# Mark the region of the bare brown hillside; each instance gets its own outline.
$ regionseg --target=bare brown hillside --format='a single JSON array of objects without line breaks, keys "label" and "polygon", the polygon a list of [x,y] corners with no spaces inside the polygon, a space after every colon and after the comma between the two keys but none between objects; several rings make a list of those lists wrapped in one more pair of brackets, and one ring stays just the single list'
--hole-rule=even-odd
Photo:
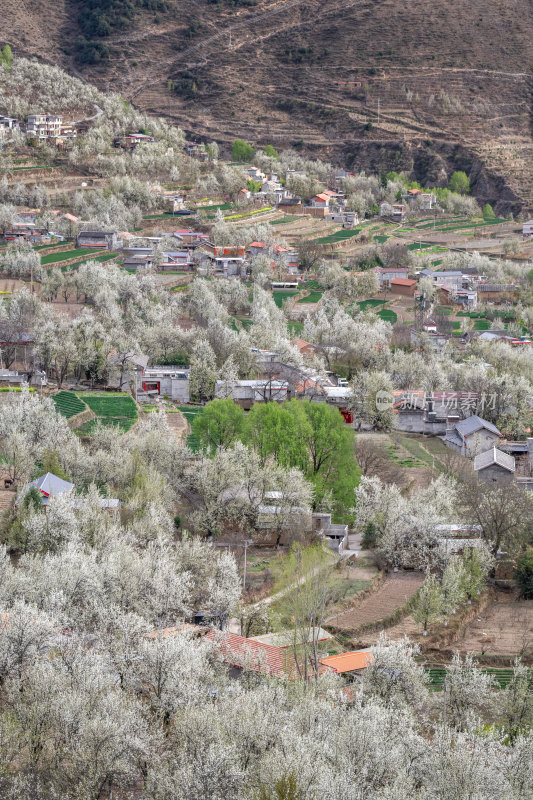
[{"label": "bare brown hillside", "polygon": [[500,210],[533,208],[533,71],[533,3],[528,0],[437,0],[430,4],[417,0],[337,0],[260,0],[252,7],[231,6],[227,0],[216,3],[194,0],[187,4],[169,0],[169,10],[155,17],[153,12],[141,11],[132,26],[109,37],[110,59],[97,66],[75,66],[76,17],[80,4],[45,0],[4,0],[3,9],[10,41],[20,51],[67,65],[102,87],[116,87],[141,107],[173,118],[188,131],[227,142],[239,135],[257,144],[294,145],[325,157],[342,156],[358,167],[408,169],[419,178],[437,182],[456,167],[470,171],[479,200],[498,201]]}]

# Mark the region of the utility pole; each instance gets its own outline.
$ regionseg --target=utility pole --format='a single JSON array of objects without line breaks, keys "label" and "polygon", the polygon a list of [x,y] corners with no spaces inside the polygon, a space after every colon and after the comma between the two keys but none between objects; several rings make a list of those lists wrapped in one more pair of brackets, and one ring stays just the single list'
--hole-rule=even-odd
[{"label": "utility pole", "polygon": [[446,730],[446,719],[447,709],[446,705],[447,701],[446,688],[447,674],[445,674],[443,685],[443,726]]},{"label": "utility pole", "polygon": [[380,98],[378,98],[377,101],[377,105],[378,109],[377,114],[377,121],[379,127],[380,121]]},{"label": "utility pole", "polygon": [[231,26],[229,29],[229,49],[233,48],[232,47]]}]

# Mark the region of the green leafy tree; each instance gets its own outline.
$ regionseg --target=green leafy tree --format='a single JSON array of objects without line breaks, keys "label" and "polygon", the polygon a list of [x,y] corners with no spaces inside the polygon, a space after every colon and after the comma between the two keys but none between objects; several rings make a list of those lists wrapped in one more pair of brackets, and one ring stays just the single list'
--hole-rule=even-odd
[{"label": "green leafy tree", "polygon": [[308,459],[304,473],[313,484],[315,491],[315,507],[319,506],[331,493],[334,514],[345,518],[348,511],[353,505],[353,492],[360,479],[360,472],[355,455],[354,430],[346,425],[342,416],[337,409],[325,403],[314,403],[293,399],[286,406],[290,412],[298,418],[304,413],[309,424],[301,428]]},{"label": "green leafy tree", "polygon": [[492,207],[488,202],[484,207],[483,210],[483,218],[486,219],[494,219],[495,215],[494,211]]},{"label": "green leafy tree", "polygon": [[517,564],[515,572],[515,576],[522,595],[525,599],[533,599],[533,550],[529,550],[517,558]]},{"label": "green leafy tree", "polygon": [[10,45],[6,44],[3,49],[0,49],[0,62],[4,67],[7,72],[11,69],[13,61],[13,54]]},{"label": "green leafy tree", "polygon": [[248,190],[253,193],[256,193],[260,191],[262,185],[261,182],[253,180],[254,179],[248,179],[246,183],[247,187]]},{"label": "green leafy tree", "polygon": [[220,447],[228,448],[243,437],[246,421],[244,410],[233,402],[232,398],[226,399],[216,399],[207,404],[203,412],[196,416],[192,424],[192,431],[197,436],[202,448],[213,453]]},{"label": "green leafy tree", "polygon": [[470,194],[470,180],[464,171],[455,171],[452,175],[449,182],[449,187],[451,191],[457,194],[464,195]]},{"label": "green leafy tree", "polygon": [[59,460],[58,451],[53,449],[45,451],[45,452],[42,458],[39,470],[39,475],[50,473],[54,474],[55,476],[67,481],[69,480],[69,477],[61,465]]},{"label": "green leafy tree", "polygon": [[304,433],[309,425],[304,413],[299,413],[293,408],[291,412],[287,407],[273,403],[256,403],[249,412],[246,421],[246,442],[256,450],[264,463],[271,455],[283,466],[297,467],[305,472],[308,464],[308,456],[304,442]]},{"label": "green leafy tree", "polygon": [[276,149],[271,145],[266,145],[264,148],[264,154],[272,158],[278,159],[279,155]]},{"label": "green leafy tree", "polygon": [[248,162],[252,160],[254,156],[255,152],[254,148],[243,140],[241,139],[236,139],[233,144],[232,151],[232,157],[233,161],[239,161]]}]

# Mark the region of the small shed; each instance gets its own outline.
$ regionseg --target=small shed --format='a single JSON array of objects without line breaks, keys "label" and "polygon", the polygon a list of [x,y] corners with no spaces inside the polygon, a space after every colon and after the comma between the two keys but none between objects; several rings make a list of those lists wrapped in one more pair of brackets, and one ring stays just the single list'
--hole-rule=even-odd
[{"label": "small shed", "polygon": [[476,472],[479,480],[487,483],[508,484],[514,480],[515,470],[515,458],[511,455],[500,450],[493,446],[491,449],[476,456],[474,460],[474,469]]},{"label": "small shed", "polygon": [[413,279],[403,278],[394,278],[390,283],[390,290],[392,294],[410,297],[413,297],[415,293],[417,285],[417,281]]}]

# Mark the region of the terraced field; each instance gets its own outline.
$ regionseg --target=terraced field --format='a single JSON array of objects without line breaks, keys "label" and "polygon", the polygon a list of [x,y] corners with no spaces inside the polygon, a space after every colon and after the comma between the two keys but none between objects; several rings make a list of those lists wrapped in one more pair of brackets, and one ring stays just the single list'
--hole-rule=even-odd
[{"label": "terraced field", "polygon": [[56,410],[63,416],[68,419],[88,409],[87,406],[81,401],[77,395],[72,392],[66,391],[61,391],[51,397],[56,406]]},{"label": "terraced field", "polygon": [[78,248],[73,250],[47,254],[41,257],[41,264],[44,265],[57,262],[88,255],[94,255],[95,251],[93,248]]},{"label": "terraced field", "polygon": [[[178,408],[182,413],[191,427],[195,417],[199,414],[203,413],[204,407],[202,406],[189,406],[186,405],[182,406],[178,406]],[[187,446],[194,452],[198,452],[200,448],[199,441],[194,433],[190,433],[187,438]]]},{"label": "terraced field", "polygon": [[397,609],[405,605],[424,582],[424,574],[415,572],[400,572],[390,574],[379,588],[371,594],[357,607],[349,610],[328,621],[328,627],[337,630],[342,630],[347,632],[356,631],[360,626],[376,623],[391,615]]},{"label": "terraced field", "polygon": [[127,432],[137,420],[137,408],[133,399],[130,395],[122,393],[113,394],[107,393],[105,394],[97,394],[83,395],[84,403],[95,413],[96,418],[85,423],[75,432],[85,435],[91,435],[98,421],[106,427],[117,427],[123,432]]}]

